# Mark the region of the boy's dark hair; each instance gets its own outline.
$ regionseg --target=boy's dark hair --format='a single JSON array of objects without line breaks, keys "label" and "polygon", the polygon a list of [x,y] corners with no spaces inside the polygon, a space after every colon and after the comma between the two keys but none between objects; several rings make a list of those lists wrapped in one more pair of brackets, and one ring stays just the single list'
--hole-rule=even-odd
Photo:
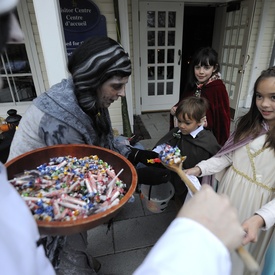
[{"label": "boy's dark hair", "polygon": [[191,96],[184,99],[180,102],[176,110],[175,114],[177,118],[183,117],[184,118],[186,114],[189,118],[195,119],[198,124],[201,120],[206,114],[206,112],[209,106],[207,99],[200,97]]}]

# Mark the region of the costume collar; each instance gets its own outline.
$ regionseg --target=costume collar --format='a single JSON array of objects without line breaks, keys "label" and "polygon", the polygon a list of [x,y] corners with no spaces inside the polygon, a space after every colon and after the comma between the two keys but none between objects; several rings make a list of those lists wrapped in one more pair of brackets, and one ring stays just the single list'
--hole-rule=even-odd
[{"label": "costume collar", "polygon": [[197,138],[196,137],[199,133],[200,132],[204,129],[202,125],[200,126],[195,130],[190,133],[190,134],[193,138]]},{"label": "costume collar", "polygon": [[201,89],[208,84],[218,79],[221,79],[221,75],[218,71],[218,73],[213,74],[208,80],[207,82],[199,84],[196,83],[197,88],[195,94],[196,97],[200,97],[201,93]]},{"label": "costume collar", "polygon": [[[201,125],[202,126],[200,126],[195,130],[190,133],[190,134],[193,138],[197,138],[196,137],[199,133],[200,132],[205,128]],[[177,132],[173,133],[173,136],[179,139],[180,139],[182,135],[180,130],[180,128]]]}]

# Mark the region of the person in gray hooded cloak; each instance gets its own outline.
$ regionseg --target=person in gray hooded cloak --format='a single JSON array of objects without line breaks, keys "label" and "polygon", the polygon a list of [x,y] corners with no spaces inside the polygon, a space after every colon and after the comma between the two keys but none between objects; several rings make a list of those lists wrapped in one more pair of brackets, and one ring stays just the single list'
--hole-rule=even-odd
[{"label": "person in gray hooded cloak", "polygon": [[[8,161],[24,153],[39,148],[59,144],[89,144],[99,146],[113,150],[125,156],[135,165],[140,162],[149,165],[146,160],[158,157],[157,153],[147,150],[137,149],[114,137],[108,107],[120,97],[125,96],[125,87],[131,72],[131,62],[128,55],[120,44],[108,37],[93,37],[86,40],[73,52],[68,61],[68,69],[70,77],[53,86],[49,90],[33,100],[32,104],[23,115],[11,145]],[[100,265],[87,251],[87,232],[75,235],[56,237],[48,236],[44,239],[46,252],[59,274],[91,274],[91,270],[98,270]],[[167,182],[169,178],[169,171],[160,167],[148,167],[151,177],[153,172],[159,183]],[[148,174],[146,170],[142,169],[139,173]]]}]

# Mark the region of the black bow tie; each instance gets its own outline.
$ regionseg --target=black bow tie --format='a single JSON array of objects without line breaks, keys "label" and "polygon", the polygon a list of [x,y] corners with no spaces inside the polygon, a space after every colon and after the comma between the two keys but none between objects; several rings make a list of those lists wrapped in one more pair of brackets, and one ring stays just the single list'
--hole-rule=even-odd
[{"label": "black bow tie", "polygon": [[174,134],[173,132],[173,137],[177,138],[178,139],[182,138],[181,137],[181,133],[179,132],[175,132]]}]

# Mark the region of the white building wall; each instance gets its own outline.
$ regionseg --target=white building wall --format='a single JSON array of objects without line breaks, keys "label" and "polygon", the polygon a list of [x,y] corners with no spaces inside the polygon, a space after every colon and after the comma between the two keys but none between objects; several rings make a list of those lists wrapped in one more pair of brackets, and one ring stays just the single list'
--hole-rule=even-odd
[{"label": "white building wall", "polygon": [[[44,57],[41,45],[41,43],[38,28],[33,4],[33,0],[26,0],[29,14],[30,19],[31,23],[31,27],[33,31],[36,47],[39,59],[41,70],[43,78],[44,85],[47,90],[49,87],[47,74],[46,70]],[[38,94],[45,92],[43,91],[38,91],[37,90]]]}]

